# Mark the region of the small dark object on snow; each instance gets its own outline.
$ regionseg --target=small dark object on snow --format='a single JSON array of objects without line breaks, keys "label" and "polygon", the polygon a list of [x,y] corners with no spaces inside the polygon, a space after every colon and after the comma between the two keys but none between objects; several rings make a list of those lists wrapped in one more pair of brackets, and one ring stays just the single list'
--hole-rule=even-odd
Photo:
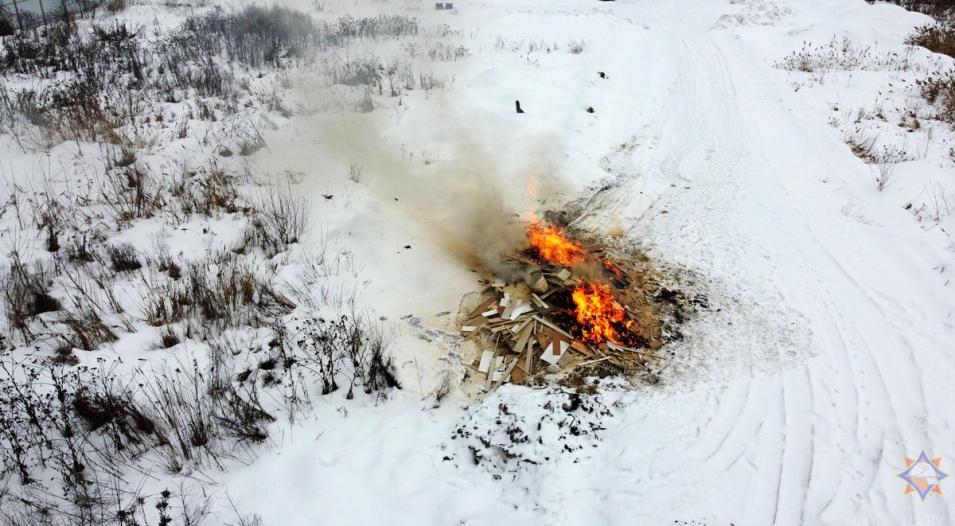
[{"label": "small dark object on snow", "polygon": [[516,113],[520,114],[524,113],[524,112],[521,107],[519,100],[515,100],[516,112]]},{"label": "small dark object on snow", "polygon": [[600,71],[599,70],[598,75],[601,79],[606,79],[607,77],[607,76],[604,71]]},{"label": "small dark object on snow", "polygon": [[589,107],[586,109],[587,113],[591,113],[591,114],[595,113],[595,111],[593,107]]},{"label": "small dark object on snow", "polygon": [[411,245],[409,244],[410,245],[405,245],[404,248],[407,249],[411,249]]},{"label": "small dark object on snow", "polygon": [[329,200],[333,198],[335,196],[332,194],[322,194],[323,197],[327,200]]}]

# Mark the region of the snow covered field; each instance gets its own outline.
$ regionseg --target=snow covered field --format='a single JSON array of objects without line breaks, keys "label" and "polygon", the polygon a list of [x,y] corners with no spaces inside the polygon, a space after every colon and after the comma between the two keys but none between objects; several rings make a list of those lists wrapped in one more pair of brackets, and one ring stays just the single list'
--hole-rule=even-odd
[{"label": "snow covered field", "polygon": [[[265,408],[276,416],[263,443],[244,444],[241,454],[171,472],[153,459],[124,467],[123,483],[147,498],[140,523],[159,523],[154,499],[167,486],[206,506],[205,524],[333,524],[885,524],[940,525],[955,522],[952,497],[903,495],[905,456],[943,457],[941,471],[955,472],[955,392],[950,388],[955,370],[955,132],[920,95],[915,80],[952,67],[954,59],[902,44],[914,28],[932,19],[894,6],[851,0],[614,1],[556,0],[455,2],[454,10],[434,10],[433,3],[401,0],[309,3],[289,0],[280,3],[324,21],[384,14],[415,17],[419,30],[392,38],[357,38],[316,52],[316,61],[287,69],[237,65],[234,80],[247,88],[219,120],[189,119],[199,108],[191,99],[150,102],[136,131],[136,165],[159,179],[216,168],[236,178],[240,197],[273,185],[310,203],[305,235],[240,257],[297,304],[282,313],[293,328],[314,301],[316,318],[360,310],[386,334],[400,389],[322,392],[317,376],[306,384],[312,406],[289,419],[286,380],[257,384]],[[485,397],[464,377],[475,351],[457,335],[461,296],[477,291],[475,266],[516,242],[512,229],[527,213],[571,205],[587,210],[575,225],[638,245],[659,263],[700,275],[710,308],[689,323],[657,385],[609,381],[581,400],[565,389],[506,385]],[[233,338],[228,364],[236,373],[262,366],[276,326],[260,325],[205,338],[177,323],[145,323],[148,280],[133,273],[112,287],[124,309],[106,320],[118,337],[94,350],[72,352],[80,367],[109,362],[115,371],[157,371],[196,360],[204,367],[217,340]],[[111,164],[96,140],[35,138],[26,125],[0,127],[0,171],[6,181],[0,240],[32,260],[53,261],[43,229],[16,208],[19,200],[39,199],[42,187],[75,197]],[[202,267],[240,241],[258,217],[238,205],[213,212],[110,220],[102,243],[129,243],[145,259],[167,255]],[[114,16],[141,29],[139,38],[156,43],[190,16],[213,8],[141,2]],[[53,354],[49,344],[21,342],[8,313],[5,364]],[[4,511],[24,487],[11,465],[0,489]],[[371,61],[377,82],[329,81],[330,70],[358,80],[361,61]],[[7,73],[7,89],[34,89],[45,81]],[[169,325],[179,333],[167,350],[156,343]],[[865,144],[870,156],[854,154],[852,145]],[[172,523],[188,524],[180,506]]]}]

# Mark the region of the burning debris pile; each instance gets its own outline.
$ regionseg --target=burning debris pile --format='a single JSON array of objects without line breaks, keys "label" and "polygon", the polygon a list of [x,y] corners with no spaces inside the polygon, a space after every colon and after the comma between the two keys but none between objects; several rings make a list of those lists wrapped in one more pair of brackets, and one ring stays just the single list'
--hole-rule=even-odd
[{"label": "burning debris pile", "polygon": [[464,315],[461,333],[477,341],[481,352],[473,367],[483,376],[485,389],[489,390],[505,382],[533,384],[547,374],[562,374],[564,378],[596,376],[643,374],[653,382],[666,357],[660,348],[667,342],[681,337],[678,326],[696,306],[706,306],[703,298],[687,299],[683,293],[660,286],[662,279],[645,258],[630,256],[614,261],[607,253],[609,248],[595,239],[587,239],[581,234],[571,237],[565,228],[534,220],[528,227],[526,248],[505,258],[512,271],[507,279],[494,275],[486,279],[479,305]]}]

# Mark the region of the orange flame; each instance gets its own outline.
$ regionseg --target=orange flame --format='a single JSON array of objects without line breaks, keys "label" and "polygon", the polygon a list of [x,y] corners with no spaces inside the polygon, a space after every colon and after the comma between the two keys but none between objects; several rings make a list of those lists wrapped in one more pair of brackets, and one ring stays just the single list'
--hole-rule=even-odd
[{"label": "orange flame", "polygon": [[585,282],[575,288],[571,295],[576,307],[576,317],[583,330],[583,339],[593,343],[601,343],[608,340],[619,344],[619,338],[613,324],[623,322],[625,315],[625,310],[616,302],[608,285],[595,282]]},{"label": "orange flame", "polygon": [[541,258],[549,262],[566,266],[581,262],[586,258],[583,248],[566,237],[561,229],[535,221],[531,223],[528,234],[529,242]]},{"label": "orange flame", "polygon": [[624,276],[623,271],[614,263],[607,259],[602,259],[602,266],[609,271],[619,280],[623,280]]}]

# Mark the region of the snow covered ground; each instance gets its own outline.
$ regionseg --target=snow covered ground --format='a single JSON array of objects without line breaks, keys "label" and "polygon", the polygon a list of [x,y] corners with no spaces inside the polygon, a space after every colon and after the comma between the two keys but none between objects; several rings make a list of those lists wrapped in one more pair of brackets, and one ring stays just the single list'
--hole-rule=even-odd
[{"label": "snow covered ground", "polygon": [[[943,456],[942,471],[953,472],[955,341],[955,216],[955,134],[918,95],[914,80],[952,65],[952,59],[901,44],[914,27],[932,20],[894,6],[852,0],[760,1],[556,0],[456,2],[454,11],[436,11],[430,2],[370,1],[312,4],[287,0],[285,4],[324,19],[385,13],[415,16],[426,29],[406,42],[362,40],[332,55],[398,60],[437,80],[430,89],[372,93],[373,111],[354,112],[363,91],[327,85],[306,70],[288,75],[288,118],[268,114],[256,123],[267,147],[223,163],[250,174],[293,174],[294,188],[312,202],[311,229],[295,250],[327,246],[347,254],[361,304],[394,331],[393,352],[403,389],[347,401],[344,391],[316,397],[309,417],[270,424],[271,441],[247,462],[201,472],[214,503],[210,523],[233,523],[233,510],[260,516],[264,524],[951,524],[955,518],[951,497],[903,495],[904,456]],[[455,318],[462,296],[479,288],[472,270],[482,254],[510,242],[511,226],[493,221],[574,202],[587,208],[578,225],[600,232],[621,231],[658,261],[702,275],[711,309],[692,322],[660,384],[646,387],[610,382],[577,406],[567,391],[506,386],[483,398],[459,383],[472,350],[458,338]],[[834,38],[868,50],[862,64],[826,63],[811,71],[788,71],[782,63],[806,44],[826,46]],[[15,178],[37,165],[83,164],[66,144],[47,152],[19,152],[9,140],[2,167]],[[202,236],[235,234],[235,225],[199,221],[168,240],[182,251],[213,245]],[[890,162],[866,163],[845,144],[847,136],[872,138],[878,151],[904,151]],[[150,224],[144,221],[116,236],[147,251]],[[144,5],[124,14],[147,22],[165,17],[165,7]],[[175,166],[181,153],[160,147],[151,158],[159,166]],[[132,335],[106,352],[119,356],[138,345]],[[912,111],[923,123],[917,130],[898,124]],[[453,389],[437,404],[434,394],[447,378]],[[193,144],[189,151],[214,156],[206,145]],[[180,23],[181,12],[159,25]]]}]

